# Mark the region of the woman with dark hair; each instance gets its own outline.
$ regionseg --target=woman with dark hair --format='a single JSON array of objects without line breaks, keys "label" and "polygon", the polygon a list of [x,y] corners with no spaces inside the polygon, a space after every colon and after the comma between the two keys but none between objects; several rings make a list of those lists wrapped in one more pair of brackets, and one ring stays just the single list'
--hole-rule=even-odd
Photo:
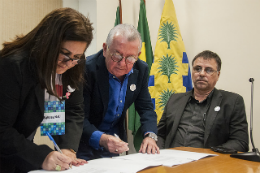
[{"label": "woman with dark hair", "polygon": [[[0,51],[0,172],[27,172],[34,169],[55,170],[63,170],[68,169],[70,165],[79,165],[87,162],[76,158],[75,150],[78,149],[79,141],[81,136],[84,117],[83,100],[83,87],[84,77],[85,57],[84,53],[93,38],[92,31],[93,29],[88,18],[75,10],[68,8],[62,8],[53,11],[44,17],[44,18],[33,30],[24,36],[20,36],[11,42],[7,42],[3,44],[4,48]],[[36,130],[41,125],[41,134],[44,135],[48,132],[53,135],[56,142],[61,149],[62,153],[55,151],[46,145],[36,145],[33,140]]]}]

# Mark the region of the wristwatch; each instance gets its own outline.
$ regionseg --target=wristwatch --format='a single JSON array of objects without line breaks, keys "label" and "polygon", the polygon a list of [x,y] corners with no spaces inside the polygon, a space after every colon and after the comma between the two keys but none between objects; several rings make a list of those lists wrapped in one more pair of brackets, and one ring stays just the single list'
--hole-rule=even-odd
[{"label": "wristwatch", "polygon": [[157,135],[154,133],[148,133],[146,134],[145,134],[144,138],[149,137],[155,140],[156,142],[158,140]]}]

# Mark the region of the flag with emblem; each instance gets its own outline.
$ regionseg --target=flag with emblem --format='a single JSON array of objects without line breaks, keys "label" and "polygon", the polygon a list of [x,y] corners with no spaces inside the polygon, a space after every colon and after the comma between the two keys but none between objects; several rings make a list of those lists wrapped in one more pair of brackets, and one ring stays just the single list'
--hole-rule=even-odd
[{"label": "flag with emblem", "polygon": [[158,123],[162,115],[165,106],[171,94],[176,93],[182,93],[188,91],[192,89],[192,83],[191,78],[188,58],[186,52],[175,12],[175,8],[172,0],[165,0],[158,33],[157,40],[154,53],[154,62],[151,68],[149,84],[149,91],[151,95],[155,108],[155,112],[157,113],[157,123]]},{"label": "flag with emblem", "polygon": [[[145,4],[144,0],[140,0],[140,8],[138,26],[137,30],[140,32],[142,40],[142,47],[140,57],[138,58],[144,61],[148,64],[150,70],[152,62],[153,62],[153,53],[150,39],[150,35],[149,28],[146,16],[146,11]],[[134,148],[135,146],[136,151],[139,151],[140,146],[143,139],[143,138],[140,127],[141,126],[139,113],[137,113],[135,109],[134,104],[132,104],[128,110],[128,129],[132,131],[134,143]]]}]

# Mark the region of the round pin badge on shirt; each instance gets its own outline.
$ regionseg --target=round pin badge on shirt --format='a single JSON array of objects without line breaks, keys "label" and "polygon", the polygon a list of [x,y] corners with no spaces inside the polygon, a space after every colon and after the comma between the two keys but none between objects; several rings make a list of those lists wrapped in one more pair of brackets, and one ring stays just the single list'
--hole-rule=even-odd
[{"label": "round pin badge on shirt", "polygon": [[217,105],[214,109],[215,111],[219,111],[220,109],[219,105],[218,107]]},{"label": "round pin badge on shirt", "polygon": [[130,90],[133,91],[137,90],[136,89],[136,85],[135,84],[131,84],[130,86]]}]

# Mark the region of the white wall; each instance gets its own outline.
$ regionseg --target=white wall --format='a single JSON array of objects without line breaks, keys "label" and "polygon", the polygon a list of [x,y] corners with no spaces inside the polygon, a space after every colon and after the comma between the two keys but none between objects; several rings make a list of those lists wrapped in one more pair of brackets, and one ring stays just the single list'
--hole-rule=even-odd
[{"label": "white wall", "polygon": [[96,44],[97,38],[97,29],[96,31],[97,25],[96,27],[97,23],[97,4],[96,0],[63,0],[63,7],[68,7],[73,8],[81,12],[81,13],[89,18],[91,22],[94,29],[93,34],[93,39],[91,43],[85,53],[86,57],[95,53],[97,49],[97,42]]},{"label": "white wall", "polygon": [[[260,0],[173,0],[175,7],[182,35],[190,62],[197,53],[207,49],[218,53],[222,60],[222,68],[220,78],[216,86],[217,88],[235,92],[243,96],[246,106],[247,117],[249,123],[250,107],[250,94],[251,84],[247,81],[252,76],[255,80],[254,103],[254,142],[256,147],[260,147],[260,137],[257,131],[260,131],[260,126],[257,125],[260,123],[260,89],[260,77],[257,75],[260,74],[260,58],[258,53],[260,46],[260,9]],[[102,46],[110,29],[114,26],[116,8],[118,4],[118,0],[90,0],[96,2],[90,11],[89,5],[92,5],[89,0],[87,4],[80,1],[79,6],[81,10],[86,8],[85,13],[89,8],[89,16],[96,15],[92,22],[96,23],[95,28],[96,35],[94,43],[97,50],[92,49],[89,54],[97,52]],[[147,16],[150,29],[151,39],[153,50],[155,46],[161,14],[164,4],[164,0],[146,0],[146,4]],[[130,23],[137,27],[139,12],[139,4],[140,0],[122,0],[123,23]]]}]

